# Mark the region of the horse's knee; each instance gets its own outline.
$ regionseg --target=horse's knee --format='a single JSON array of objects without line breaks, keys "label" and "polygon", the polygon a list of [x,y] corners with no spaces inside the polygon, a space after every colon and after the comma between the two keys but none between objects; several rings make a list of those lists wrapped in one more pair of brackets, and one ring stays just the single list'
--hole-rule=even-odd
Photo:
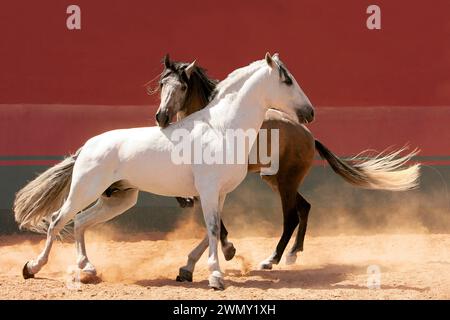
[{"label": "horse's knee", "polygon": [[205,221],[207,230],[208,236],[218,241],[220,238],[221,227],[220,218],[218,214],[214,213],[205,217]]}]

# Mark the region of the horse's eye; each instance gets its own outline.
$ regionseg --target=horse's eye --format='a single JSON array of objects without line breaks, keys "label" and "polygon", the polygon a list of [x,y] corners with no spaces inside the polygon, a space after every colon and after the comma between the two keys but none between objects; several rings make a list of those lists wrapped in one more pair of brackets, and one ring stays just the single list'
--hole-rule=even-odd
[{"label": "horse's eye", "polygon": [[284,79],[282,82],[289,86],[293,84],[292,79],[288,77],[289,78]]},{"label": "horse's eye", "polygon": [[182,91],[186,91],[187,87],[186,85],[182,85],[181,88]]}]

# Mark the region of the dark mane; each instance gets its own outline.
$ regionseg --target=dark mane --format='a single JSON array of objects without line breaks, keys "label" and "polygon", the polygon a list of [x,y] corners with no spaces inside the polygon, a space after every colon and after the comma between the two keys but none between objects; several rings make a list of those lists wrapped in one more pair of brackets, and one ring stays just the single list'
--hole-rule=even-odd
[{"label": "dark mane", "polygon": [[215,89],[219,81],[215,79],[209,78],[206,73],[206,69],[199,66],[196,66],[192,76],[191,77],[189,87],[192,83],[192,88],[197,88],[202,95],[206,102],[213,100],[216,93]]},{"label": "dark mane", "polygon": [[204,108],[215,96],[215,89],[219,81],[208,77],[206,69],[200,66],[195,66],[193,71],[189,79],[187,77],[184,71],[189,64],[190,63],[171,61],[170,66],[164,70],[160,78],[160,80],[172,74],[176,74],[181,81],[187,84],[188,90],[186,97],[185,104],[183,109],[187,107],[192,102],[192,98],[196,93],[200,98]]}]

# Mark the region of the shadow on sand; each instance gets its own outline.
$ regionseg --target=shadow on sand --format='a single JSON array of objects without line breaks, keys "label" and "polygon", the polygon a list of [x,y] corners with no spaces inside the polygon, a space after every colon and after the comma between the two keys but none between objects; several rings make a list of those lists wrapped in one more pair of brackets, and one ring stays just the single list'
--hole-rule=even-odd
[{"label": "shadow on sand", "polygon": [[[342,284],[340,283],[348,279],[349,274],[366,276],[366,267],[350,265],[342,265],[330,264],[321,267],[312,269],[292,270],[252,271],[243,276],[239,270],[226,270],[225,275],[225,282],[227,287],[270,289],[295,288],[306,289],[326,290],[335,289],[347,289],[368,290],[365,281],[359,285],[353,284]],[[196,282],[194,273],[194,282],[177,282],[173,279],[162,278],[158,279],[138,280],[135,284],[147,287],[177,286],[188,288],[199,288],[209,290],[207,278]],[[392,286],[382,286],[380,287],[385,290],[393,289],[402,290],[426,291],[430,288],[413,287],[404,285]],[[237,277],[242,277],[242,282],[226,278],[230,276]]]}]

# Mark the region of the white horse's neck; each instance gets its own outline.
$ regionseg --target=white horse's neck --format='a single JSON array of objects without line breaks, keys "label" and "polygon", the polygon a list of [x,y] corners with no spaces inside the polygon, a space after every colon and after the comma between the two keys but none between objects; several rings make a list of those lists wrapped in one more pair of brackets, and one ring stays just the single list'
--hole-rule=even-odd
[{"label": "white horse's neck", "polygon": [[243,84],[259,69],[265,64],[265,59],[253,62],[247,66],[237,69],[231,73],[223,80],[217,85],[216,90],[217,92],[216,97],[220,99],[221,98],[230,93],[239,91]]},{"label": "white horse's neck", "polygon": [[181,128],[193,128],[195,121],[199,120],[206,121],[216,130],[223,131],[227,129],[240,129],[245,130],[252,129],[258,131],[261,127],[265,117],[268,107],[268,101],[267,96],[270,92],[270,69],[264,60],[260,60],[252,63],[231,73],[223,82],[225,83],[220,90],[221,94],[217,94],[211,102],[203,109],[173,124],[164,130],[175,130]]},{"label": "white horse's neck", "polygon": [[217,105],[212,104],[210,112],[215,114],[220,121],[219,126],[225,129],[240,129],[245,130],[252,129],[258,131],[262,125],[269,103],[268,94],[270,93],[271,79],[271,74],[270,69],[266,64],[266,67],[258,67],[259,69],[251,75],[237,93],[231,98],[227,98],[220,99],[216,97],[218,101]]}]

